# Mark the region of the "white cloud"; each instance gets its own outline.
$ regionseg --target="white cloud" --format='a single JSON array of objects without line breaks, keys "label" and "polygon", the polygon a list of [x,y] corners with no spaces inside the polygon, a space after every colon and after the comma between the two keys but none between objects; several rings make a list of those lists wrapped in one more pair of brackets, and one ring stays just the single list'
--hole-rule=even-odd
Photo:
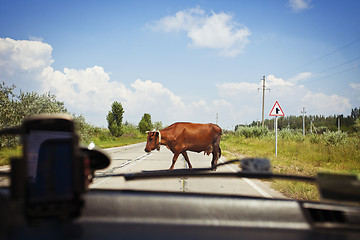
[{"label": "white cloud", "polygon": [[[106,117],[112,102],[119,101],[123,104],[125,111],[123,119],[133,123],[138,123],[144,113],[150,113],[154,121],[162,121],[166,125],[176,121],[215,122],[217,112],[219,116],[219,123],[225,128],[229,129],[240,123],[248,123],[261,117],[261,107],[262,93],[256,90],[261,86],[260,80],[256,83],[248,82],[226,82],[217,84],[217,94],[208,94],[214,98],[204,99],[198,99],[188,102],[159,82],[137,79],[129,87],[118,81],[112,81],[108,72],[101,66],[95,66],[82,69],[65,68],[61,71],[53,69],[51,65],[53,61],[51,54],[52,46],[38,41],[18,41],[10,39],[0,39],[0,79],[10,79],[10,86],[15,78],[20,79],[18,88],[28,91],[35,91],[42,93],[49,91],[57,96],[57,99],[64,102],[69,111],[78,114],[83,114],[90,123],[100,126],[106,126]],[[308,110],[308,114],[329,115],[337,113],[344,114],[349,112],[351,107],[348,98],[337,95],[311,91],[298,84],[304,79],[312,75],[310,73],[301,73],[287,80],[268,74],[266,85],[272,91],[266,93],[266,100],[265,111],[267,116],[275,100],[279,101],[286,115],[298,115],[303,105]],[[360,88],[360,83],[350,83],[351,87],[357,90]]]},{"label": "white cloud", "polygon": [[[37,77],[41,73],[43,69],[52,64],[53,61],[51,56],[52,48],[49,44],[43,43],[39,41],[18,40],[14,40],[9,38],[0,38],[0,78],[6,81],[10,81],[16,85],[20,84],[29,83],[28,81]],[[26,75],[26,78],[23,76]]]},{"label": "white cloud", "polygon": [[174,16],[168,16],[161,19],[153,24],[148,24],[148,27],[156,31],[171,32],[186,31],[188,36],[191,40],[191,46],[202,48],[210,48],[219,50],[221,55],[229,57],[233,57],[241,53],[245,47],[249,42],[248,38],[251,34],[249,29],[247,27],[236,22],[231,15],[224,13],[219,13],[211,12],[210,16],[205,14],[205,11],[199,8],[194,8],[177,12]]},{"label": "white cloud", "polygon": [[302,81],[307,79],[311,77],[312,75],[312,73],[308,72],[302,72],[304,73],[300,73],[293,77],[288,80],[290,82],[295,84]]},{"label": "white cloud", "polygon": [[317,115],[324,115],[326,116],[337,113],[346,113],[351,107],[349,98],[336,95],[337,94],[328,95],[324,93],[312,91],[299,84],[303,80],[308,78],[313,75],[309,72],[305,72],[296,75],[288,80],[284,80],[271,75],[270,74],[267,78],[268,87],[271,89],[272,101],[278,100],[282,103],[286,105],[288,109],[288,114],[296,115],[302,107],[309,109],[308,114]]},{"label": "white cloud", "polygon": [[342,114],[348,112],[351,107],[350,100],[347,98],[339,96],[335,94],[331,95],[327,95],[323,93],[314,93],[309,91],[305,96],[301,99],[304,105],[309,106],[309,108],[313,109],[313,114],[319,113],[326,116],[334,114]]},{"label": "white cloud", "polygon": [[0,77],[10,85],[14,83],[14,76],[22,81],[17,82],[18,88],[27,91],[35,91],[41,93],[49,91],[56,96],[59,101],[63,101],[70,112],[78,114],[83,114],[90,123],[100,126],[106,126],[106,116],[111,106],[112,102],[117,101],[121,102],[125,110],[124,119],[133,123],[137,123],[141,118],[144,113],[150,113],[155,121],[163,121],[165,125],[175,121],[206,121],[208,115],[212,115],[211,108],[204,100],[201,100],[186,104],[179,96],[175,94],[160,83],[148,80],[144,81],[140,79],[135,80],[129,87],[120,82],[112,81],[109,74],[100,66],[95,66],[84,69],[79,69],[65,68],[61,71],[53,69],[51,65],[53,61],[51,54],[53,48],[48,44],[37,41],[29,41],[8,39],[0,39]]},{"label": "white cloud", "polygon": [[359,95],[360,91],[360,83],[350,83],[350,85],[349,83],[350,87],[356,91],[356,96],[355,94],[357,101],[360,101],[360,93]]},{"label": "white cloud", "polygon": [[350,83],[350,87],[356,90],[359,90],[360,92],[360,83]]},{"label": "white cloud", "polygon": [[77,113],[86,113],[89,115],[96,115],[98,120],[90,119],[99,122],[99,116],[103,117],[102,121],[105,126],[105,118],[110,108],[112,102],[117,101],[121,102],[125,110],[124,119],[134,123],[140,121],[142,114],[149,113],[156,118],[163,121],[161,117],[175,119],[182,115],[185,115],[187,107],[181,99],[160,83],[150,81],[150,80],[143,81],[137,78],[131,85],[131,89],[119,82],[111,81],[109,74],[105,72],[103,67],[95,66],[84,70],[70,69],[65,68],[63,72],[55,71],[50,67],[44,70],[41,81],[43,82],[43,90],[52,92],[62,101]]},{"label": "white cloud", "polygon": [[155,82],[149,80],[143,81],[138,79],[131,85],[135,91],[131,91],[131,95],[126,101],[126,105],[130,113],[136,114],[139,112],[147,112],[152,114],[155,118],[159,118],[160,121],[162,116],[166,116],[171,119],[176,118],[176,116],[186,113],[186,106],[181,97],[177,96],[172,92],[168,89],[164,87],[161,83]]},{"label": "white cloud", "polygon": [[199,109],[204,111],[206,112],[210,112],[211,110],[211,109],[208,105],[206,101],[202,99],[201,99],[197,101],[194,101],[191,103],[192,107],[193,108],[197,110],[199,110]]},{"label": "white cloud", "polygon": [[177,32],[182,30],[187,31],[188,31],[196,25],[198,25],[203,24],[204,20],[205,11],[199,8],[193,8],[186,10],[177,12],[174,16],[168,16],[161,19],[153,24],[146,24],[148,25],[146,26],[155,31],[161,31],[168,32],[175,31]]},{"label": "white cloud", "polygon": [[289,0],[288,4],[291,9],[296,12],[299,12],[308,9],[312,8],[311,1],[313,0]]},{"label": "white cloud", "polygon": [[54,70],[51,65],[53,61],[51,53],[53,48],[48,44],[36,41],[5,39],[0,39],[0,79],[5,80],[8,85],[15,83],[19,89],[27,91],[35,91],[42,93],[49,91],[56,96],[59,101],[63,101],[69,110],[77,114],[83,114],[91,123],[99,125],[106,125],[106,115],[113,101],[120,101],[126,110],[125,115],[128,114],[128,119],[132,122],[138,122],[143,113],[155,110],[160,114],[177,115],[185,112],[186,107],[180,98],[160,84],[150,81],[135,80],[130,89],[120,82],[111,81],[109,74],[100,66],[96,66],[83,69],[78,69],[64,68],[63,71]]},{"label": "white cloud", "polygon": [[[311,73],[301,73],[287,80],[271,75],[266,76],[266,88],[270,88],[270,92],[267,91],[265,95],[265,117],[267,117],[275,101],[279,101],[282,108],[287,116],[292,115],[299,115],[302,107],[305,107],[310,115],[320,115],[345,114],[350,111],[351,106],[349,98],[333,94],[328,95],[324,93],[311,91],[302,85],[299,84],[301,80],[311,76]],[[260,84],[256,84],[248,82],[240,82],[236,83],[231,82],[225,83],[217,84],[218,92],[220,97],[226,98],[228,102],[232,104],[233,109],[229,117],[233,118],[239,123],[250,123],[249,119],[255,120],[261,116],[261,105],[262,93],[257,93],[257,88],[261,87]],[[353,85],[355,88],[357,85]]]},{"label": "white cloud", "polygon": [[172,93],[169,89],[166,88],[160,83],[153,82],[149,80],[143,81],[142,82],[139,78],[131,85],[135,90],[135,99],[130,99],[134,102],[145,104],[149,102],[151,103],[151,104],[159,102],[157,100],[161,98],[166,98],[167,100],[166,104],[169,104],[178,108],[183,109],[185,106],[182,101],[181,98]]},{"label": "white cloud", "polygon": [[290,87],[294,86],[294,84],[288,81],[285,81],[281,78],[277,78],[273,75],[268,75],[266,80],[267,82],[267,86],[270,87]]},{"label": "white cloud", "polygon": [[65,68],[63,72],[59,71],[55,71],[50,67],[45,68],[41,76],[40,80],[42,83],[42,91],[49,91],[57,96],[62,101],[63,101],[73,109],[80,111],[90,111],[99,113],[104,111],[104,107],[108,108],[114,100],[125,99],[132,93],[122,84],[117,82],[111,81],[109,76],[102,67],[96,66],[83,70],[71,69]]}]

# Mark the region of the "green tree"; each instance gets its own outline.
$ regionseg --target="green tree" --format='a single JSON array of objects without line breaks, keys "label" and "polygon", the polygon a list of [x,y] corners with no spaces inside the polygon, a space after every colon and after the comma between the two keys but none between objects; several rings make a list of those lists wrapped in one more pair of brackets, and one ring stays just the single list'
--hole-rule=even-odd
[{"label": "green tree", "polygon": [[124,110],[123,109],[122,104],[116,101],[112,104],[111,108],[111,112],[110,110],[107,116],[108,128],[111,134],[116,137],[119,137],[123,135],[124,131],[122,124]]},{"label": "green tree", "polygon": [[[23,119],[29,116],[34,114],[47,113],[54,113],[67,112],[63,102],[57,101],[55,96],[48,93],[40,95],[35,92],[20,92],[19,96],[14,93],[15,85],[7,87],[3,81],[0,85],[0,128],[4,128],[12,126],[20,125]],[[19,144],[14,136],[0,136],[0,147],[13,147]]]},{"label": "green tree", "polygon": [[0,128],[3,128],[15,125],[16,123],[14,118],[15,116],[15,102],[14,100],[16,96],[13,92],[14,88],[15,90],[15,85],[10,86],[12,87],[7,87],[4,82],[0,83]]},{"label": "green tree", "polygon": [[145,133],[146,131],[150,131],[152,127],[151,116],[150,114],[146,113],[145,113],[140,121],[138,125],[139,130],[141,133]]},{"label": "green tree", "polygon": [[[13,91],[15,89],[15,85],[10,86],[12,87],[7,87],[4,82],[0,83],[0,129],[16,125],[15,116],[15,103],[14,98],[16,97]],[[2,135],[4,136],[0,136],[0,149],[3,147],[13,147],[17,145],[18,143],[17,139],[13,136],[6,136]]]},{"label": "green tree", "polygon": [[160,130],[164,127],[163,126],[161,121],[155,121],[153,124],[153,125],[156,130]]},{"label": "green tree", "polygon": [[354,128],[355,130],[353,131],[360,133],[360,118],[357,118],[355,121]]},{"label": "green tree", "polygon": [[17,122],[19,123],[25,118],[32,115],[36,114],[47,113],[67,113],[67,109],[65,107],[64,103],[56,100],[56,96],[49,93],[51,92],[40,95],[35,92],[24,92],[26,93],[20,91],[20,95],[17,97],[18,101],[16,101],[16,113],[15,111]]},{"label": "green tree", "polygon": [[73,113],[73,117],[75,124],[75,130],[79,137],[81,142],[90,142],[91,138],[95,133],[96,131],[96,127],[92,126],[91,124],[87,123],[84,116],[82,115],[77,116],[74,114]]}]

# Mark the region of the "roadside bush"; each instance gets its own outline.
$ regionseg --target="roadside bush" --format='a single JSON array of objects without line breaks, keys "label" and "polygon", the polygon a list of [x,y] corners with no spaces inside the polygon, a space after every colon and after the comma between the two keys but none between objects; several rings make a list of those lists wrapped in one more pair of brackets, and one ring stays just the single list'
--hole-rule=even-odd
[{"label": "roadside bush", "polygon": [[325,131],[327,132],[323,133],[323,141],[324,141],[326,145],[331,145],[336,146],[345,144],[347,139],[347,133],[343,132],[339,132]]},{"label": "roadside bush", "polygon": [[322,134],[326,132],[327,130],[328,132],[328,128],[325,126],[319,126],[321,127],[316,127],[315,129],[317,134]]},{"label": "roadside bush", "polygon": [[133,124],[128,123],[123,126],[124,128],[124,135],[122,136],[131,137],[136,137],[138,138],[142,136],[141,132],[140,131],[137,127],[138,126],[133,125]]},{"label": "roadside bush", "polygon": [[358,133],[359,135],[360,131],[360,118],[358,118],[355,120],[354,127],[353,125],[354,132]]},{"label": "roadside bush", "polygon": [[286,140],[303,141],[304,139],[303,135],[299,131],[292,129],[283,129],[278,132],[279,139],[280,138]]},{"label": "roadside bush", "polygon": [[322,140],[320,136],[316,134],[310,134],[309,136],[308,134],[309,141],[312,143],[317,144],[321,142],[321,140]]},{"label": "roadside bush", "polygon": [[268,133],[269,131],[267,127],[241,127],[236,130],[236,134],[240,136],[244,136],[246,138],[258,138],[265,137]]},{"label": "roadside bush", "polygon": [[106,141],[113,138],[112,137],[112,136],[110,132],[108,131],[104,131],[106,130],[100,132],[102,133],[99,133],[98,138],[102,141]]}]

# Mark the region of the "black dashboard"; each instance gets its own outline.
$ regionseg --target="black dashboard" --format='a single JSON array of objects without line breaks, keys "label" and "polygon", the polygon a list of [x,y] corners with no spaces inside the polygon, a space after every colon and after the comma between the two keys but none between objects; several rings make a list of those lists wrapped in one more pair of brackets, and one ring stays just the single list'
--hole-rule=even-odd
[{"label": "black dashboard", "polygon": [[137,191],[129,190],[91,190],[84,196],[85,204],[80,217],[71,221],[58,221],[52,220],[27,223],[22,214],[20,203],[12,202],[7,198],[7,189],[2,189],[0,197],[1,221],[0,231],[2,239],[208,239],[333,239],[360,239],[360,208],[356,206],[348,206],[326,203],[317,203],[303,202],[284,199],[267,199],[254,197],[168,192]]}]

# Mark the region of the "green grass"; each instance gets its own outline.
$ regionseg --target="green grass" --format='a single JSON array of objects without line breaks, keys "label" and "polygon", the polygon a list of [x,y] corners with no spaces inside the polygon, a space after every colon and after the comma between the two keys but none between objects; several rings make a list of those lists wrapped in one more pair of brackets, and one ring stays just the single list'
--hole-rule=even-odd
[{"label": "green grass", "polygon": [[20,147],[12,148],[6,148],[0,149],[0,166],[7,165],[11,164],[10,163],[10,158],[17,157],[21,157],[22,155],[22,147],[18,146]]},{"label": "green grass", "polygon": [[[97,137],[98,138],[93,138],[92,140],[95,144],[97,146],[101,148],[119,147],[122,146],[129,145],[146,141],[146,137],[145,135],[141,136],[127,136],[116,138],[115,137],[113,138],[103,140]],[[88,141],[86,144],[89,143]]]},{"label": "green grass", "polygon": [[[221,143],[221,147],[225,155],[232,159],[236,156],[259,157],[264,157],[270,159],[272,163],[274,173],[292,174],[310,176],[314,176],[319,172],[343,173],[350,174],[360,174],[360,141],[358,136],[347,136],[346,141],[341,144],[329,144],[322,140],[314,141],[313,136],[301,137],[292,138],[282,138],[278,139],[278,156],[275,158],[275,141],[272,135],[259,138],[247,138],[234,134],[223,136]],[[271,182],[273,187],[288,197],[305,200],[319,200],[319,195],[315,186],[309,184],[275,180]]]}]

